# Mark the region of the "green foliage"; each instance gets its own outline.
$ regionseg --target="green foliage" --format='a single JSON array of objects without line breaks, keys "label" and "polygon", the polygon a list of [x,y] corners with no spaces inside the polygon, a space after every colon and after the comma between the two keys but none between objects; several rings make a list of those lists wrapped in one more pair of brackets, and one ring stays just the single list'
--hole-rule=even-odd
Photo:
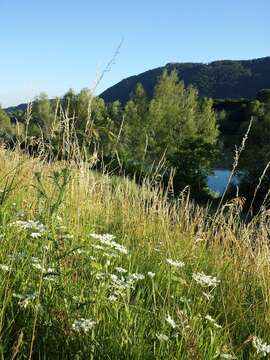
[{"label": "green foliage", "polygon": [[[147,102],[142,86],[138,85],[135,92],[130,101],[126,103],[125,112],[126,125],[125,130],[126,157],[140,163],[142,169],[150,168],[153,163],[157,163],[165,156],[167,168],[176,168],[175,187],[177,192],[186,186],[192,184],[192,190],[205,189],[200,183],[204,182],[209,171],[210,165],[213,161],[213,148],[216,144],[218,136],[215,114],[212,107],[213,103],[210,99],[199,100],[197,89],[191,87],[185,88],[184,84],[178,81],[178,77],[175,71],[169,73],[165,71],[160,78],[155,88],[155,92],[152,100]],[[192,195],[196,196],[196,191],[192,191]],[[183,160],[189,158],[188,163]],[[194,174],[195,168],[197,168],[195,177]]]},{"label": "green foliage", "polygon": [[31,125],[30,129],[30,133],[37,136],[39,128],[39,130],[45,138],[47,138],[51,135],[51,131],[54,120],[54,113],[50,102],[47,95],[45,93],[41,93],[36,99],[33,104],[32,117]]},{"label": "green foliage", "polygon": [[5,137],[7,135],[12,133],[12,127],[9,116],[7,114],[0,106],[0,135]]}]

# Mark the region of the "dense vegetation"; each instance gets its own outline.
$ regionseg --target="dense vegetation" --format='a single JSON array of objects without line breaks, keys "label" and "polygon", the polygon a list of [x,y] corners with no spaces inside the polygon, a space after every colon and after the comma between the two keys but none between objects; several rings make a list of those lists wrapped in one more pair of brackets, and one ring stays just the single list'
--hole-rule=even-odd
[{"label": "dense vegetation", "polygon": [[175,172],[173,187],[176,194],[186,186],[190,186],[194,195],[203,196],[207,189],[205,181],[215,157],[218,132],[212,100],[207,98],[200,99],[197,90],[193,87],[185,87],[183,83],[179,81],[175,70],[170,73],[165,71],[156,85],[153,99],[148,99],[142,86],[138,84],[130,99],[124,106],[119,102],[105,104],[104,99],[93,97],[88,89],[84,89],[77,95],[72,90],[64,95],[62,99],[49,101],[45,94],[41,94],[26,112],[19,112],[10,114],[14,124],[10,124],[6,114],[2,111],[3,120],[2,125],[4,140],[10,144],[20,142],[21,146],[37,151],[38,143],[45,145],[51,156],[60,159],[66,159],[72,149],[66,149],[66,144],[76,139],[79,145],[80,151],[90,154],[97,153],[100,161],[97,165],[105,164],[111,171],[130,174],[140,181],[144,176],[162,172],[165,185],[170,181],[171,169]]},{"label": "dense vegetation", "polygon": [[263,211],[247,225],[241,222],[242,199],[237,198],[221,207],[210,219],[207,211],[192,204],[188,199],[188,193],[183,192],[176,203],[170,203],[157,182],[155,190],[146,180],[139,188],[127,179],[111,177],[90,171],[93,157],[76,165],[77,161],[43,162],[43,151],[39,157],[31,158],[21,155],[18,150],[12,152],[0,149],[0,217],[1,233],[0,280],[1,324],[0,359],[142,359],[199,359],[203,360],[222,359],[257,359],[270,353],[269,321],[269,229],[267,225],[268,213]]},{"label": "dense vegetation", "polygon": [[[61,99],[49,100],[45,94],[41,94],[25,111],[7,112],[0,110],[1,140],[12,147],[19,143],[21,148],[27,148],[32,154],[39,151],[40,143],[50,158],[66,159],[75,156],[66,144],[76,139],[80,149],[77,155],[97,153],[98,161],[95,168],[101,168],[105,165],[111,173],[131,175],[141,182],[146,175],[162,176],[164,186],[171,184],[171,194],[177,196],[186,186],[190,187],[192,197],[200,201],[209,199],[210,195],[206,185],[207,175],[211,173],[213,166],[231,168],[234,161],[236,144],[240,144],[249,126],[251,119],[253,119],[245,150],[238,161],[242,181],[239,193],[248,200],[246,207],[252,202],[255,208],[262,204],[269,188],[268,161],[270,155],[268,141],[270,105],[270,90],[260,90],[254,99],[235,99],[213,100],[199,97],[198,91],[192,86],[185,87],[183,82],[179,82],[176,70],[170,72],[164,71],[156,84],[153,96],[148,98],[142,84],[138,84],[126,103],[122,104],[118,101],[106,103],[100,97],[94,97],[87,88],[76,94],[70,89]],[[254,191],[262,174],[260,189],[253,200]],[[233,196],[236,190],[231,188],[231,196]]]},{"label": "dense vegetation", "polygon": [[267,57],[258,59],[241,61],[228,60],[212,62],[208,64],[200,63],[172,63],[162,67],[147,71],[141,74],[127,78],[103,92],[100,96],[107,102],[118,100],[124,103],[129,99],[129,95],[134,91],[137,83],[141,83],[145,89],[148,96],[152,97],[157,80],[165,69],[169,71],[176,70],[179,77],[187,85],[191,84],[198,89],[200,95],[217,99],[234,98],[253,98],[261,89],[270,88],[270,57]]},{"label": "dense vegetation", "polygon": [[[42,93],[26,110],[10,113],[0,110],[1,141],[0,158],[0,239],[1,243],[0,262],[0,359],[7,359],[172,359],[255,359],[270,355],[269,317],[269,221],[267,176],[269,152],[270,90],[259,91],[256,99],[216,101],[199,97],[197,90],[178,81],[177,73],[165,71],[156,85],[153,97],[149,100],[142,85],[138,84],[128,102],[123,105],[118,101],[106,104],[103,99],[93,96],[87,88],[76,94],[71,90],[61,98],[51,101]],[[250,123],[253,118],[240,166],[248,170],[246,184],[251,184],[249,177],[252,172],[262,175],[250,203],[258,196],[262,199],[256,213],[246,222],[245,202],[240,193],[229,201],[221,200],[215,209],[196,205],[191,196],[201,197],[206,191],[205,178],[215,160],[218,143],[223,144],[222,153],[230,153],[230,135],[240,141]]]}]

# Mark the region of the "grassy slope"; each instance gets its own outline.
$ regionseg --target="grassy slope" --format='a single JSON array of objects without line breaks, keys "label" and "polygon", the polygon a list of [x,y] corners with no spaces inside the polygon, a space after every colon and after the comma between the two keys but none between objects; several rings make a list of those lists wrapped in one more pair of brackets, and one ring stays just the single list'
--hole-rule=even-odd
[{"label": "grassy slope", "polygon": [[[1,359],[134,359],[209,359],[220,358],[220,353],[229,353],[239,359],[254,359],[258,357],[252,343],[251,336],[256,335],[269,342],[269,284],[269,252],[266,246],[268,231],[265,214],[246,227],[238,221],[240,204],[239,200],[226,206],[227,216],[222,209],[214,221],[208,218],[206,211],[195,207],[184,197],[176,204],[169,206],[165,199],[156,191],[150,192],[146,184],[138,189],[132,182],[95,174],[83,167],[76,169],[70,165],[61,164],[47,165],[37,160],[24,158],[15,152],[10,153],[0,150],[0,186],[3,191],[0,200],[1,240],[0,263],[9,267],[0,269],[0,285],[1,303],[0,324],[1,328],[0,349]],[[109,233],[117,236],[114,240],[129,249],[127,255],[107,245],[102,250],[95,246],[103,244],[89,235]],[[200,272],[217,277],[221,282],[215,287],[204,287],[194,281],[192,274]],[[37,229],[23,229],[20,221],[37,220],[45,225],[46,230],[37,239],[31,236]],[[75,321],[82,318],[94,320],[96,324],[88,331],[76,332],[72,327]],[[146,279],[134,280],[131,287],[126,286],[131,273],[143,274]],[[65,189],[60,184],[64,167],[69,170],[69,180]],[[166,263],[167,258],[184,261],[185,265],[179,268]],[[165,320],[169,314],[175,322],[175,328]],[[116,267],[122,267],[129,272],[124,274],[117,273]],[[206,315],[211,315],[221,327],[206,319]],[[169,340],[159,340],[156,334],[165,334]],[[118,275],[118,280],[113,281],[111,274]],[[39,182],[34,172],[41,173]],[[53,171],[60,171],[58,177],[53,175]],[[156,273],[154,277],[149,276],[148,272]],[[125,289],[115,289],[117,284]]]}]

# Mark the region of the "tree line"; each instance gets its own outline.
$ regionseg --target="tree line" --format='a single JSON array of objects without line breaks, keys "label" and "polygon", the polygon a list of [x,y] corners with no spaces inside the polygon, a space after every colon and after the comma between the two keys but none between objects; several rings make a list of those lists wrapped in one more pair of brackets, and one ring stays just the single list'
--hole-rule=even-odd
[{"label": "tree line", "polygon": [[138,84],[126,103],[122,104],[118,101],[106,104],[103,99],[93,95],[89,89],[83,89],[77,94],[71,89],[60,99],[49,100],[47,95],[42,93],[28,107],[27,111],[18,111],[14,113],[7,113],[0,108],[0,137],[2,142],[10,145],[20,143],[22,147],[31,148],[33,152],[37,151],[37,144],[45,145],[54,158],[63,159],[75,149],[70,145],[76,143],[76,149],[85,154],[97,154],[99,161],[97,167],[106,166],[111,171],[135,176],[138,181],[158,169],[162,174],[164,183],[168,184],[171,170],[174,174],[173,181],[174,194],[179,194],[186,186],[190,187],[192,195],[198,199],[203,199],[209,195],[206,180],[218,158],[223,158],[228,148],[232,151],[235,143],[239,143],[252,116],[254,121],[240,165],[247,170],[244,182],[245,194],[250,196],[250,190],[267,164],[270,154],[268,135],[270,131],[270,90],[262,90],[255,99],[222,100],[214,101],[210,98],[200,97],[196,88],[192,86],[186,86],[178,78],[177,72],[165,70],[156,84],[153,96],[148,98],[142,85]]}]

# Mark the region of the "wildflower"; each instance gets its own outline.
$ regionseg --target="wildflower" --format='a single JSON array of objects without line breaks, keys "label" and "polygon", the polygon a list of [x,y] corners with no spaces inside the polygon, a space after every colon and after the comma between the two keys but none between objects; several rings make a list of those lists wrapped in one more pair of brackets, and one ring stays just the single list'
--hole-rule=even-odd
[{"label": "wildflower", "polygon": [[207,275],[203,273],[193,273],[192,276],[195,281],[199,284],[203,286],[213,287],[217,286],[220,282],[220,280],[215,277]]},{"label": "wildflower", "polygon": [[126,254],[128,254],[128,250],[122,245],[112,240],[116,237],[114,235],[108,234],[97,234],[93,233],[89,235],[93,236],[92,237],[100,241],[101,244],[111,247],[120,252]]},{"label": "wildflower", "polygon": [[46,272],[46,269],[39,263],[33,263],[32,265],[34,268],[43,272]]},{"label": "wildflower", "polygon": [[254,336],[252,341],[253,345],[257,351],[257,354],[259,354],[263,356],[267,356],[265,355],[270,354],[270,345],[263,343],[262,339],[258,338],[259,337]]},{"label": "wildflower", "polygon": [[127,273],[127,270],[121,267],[116,267],[115,270],[120,273]]},{"label": "wildflower", "polygon": [[0,270],[6,271],[6,272],[10,271],[11,267],[7,265],[3,264],[0,264]]},{"label": "wildflower", "polygon": [[161,333],[157,333],[156,336],[159,341],[168,341],[169,339],[167,335]]},{"label": "wildflower", "polygon": [[38,294],[37,292],[32,292],[34,293],[24,294],[19,294],[13,293],[13,295],[12,296],[19,299],[20,300],[19,303],[18,303],[20,307],[26,308],[30,305],[33,300],[35,300]]},{"label": "wildflower", "polygon": [[41,237],[42,235],[42,234],[38,232],[34,232],[30,234],[31,237],[35,239]]},{"label": "wildflower", "polygon": [[155,273],[151,272],[148,272],[147,275],[152,278],[156,277],[155,276]]},{"label": "wildflower", "polygon": [[215,320],[216,319],[213,319],[210,315],[206,315],[205,318],[207,320],[212,323],[213,323],[214,326],[218,328],[222,328],[222,326],[218,324]]},{"label": "wildflower", "polygon": [[53,275],[46,275],[45,277],[44,275],[44,280],[49,281],[55,281],[56,279],[57,278]]},{"label": "wildflower", "polygon": [[186,266],[185,265],[185,263],[181,261],[169,259],[166,259],[166,262],[170,265],[178,268]]},{"label": "wildflower", "polygon": [[17,220],[15,224],[25,230],[33,230],[37,232],[41,233],[45,232],[45,226],[41,222],[37,221],[30,220],[26,221]]},{"label": "wildflower", "polygon": [[115,237],[114,235],[110,234],[101,234],[91,233],[90,236],[102,242],[111,242]]},{"label": "wildflower", "polygon": [[133,280],[137,281],[140,280],[144,280],[145,278],[146,277],[142,274],[138,273],[133,273],[129,275],[129,279],[127,280]]},{"label": "wildflower", "polygon": [[127,282],[123,277],[119,278],[117,275],[112,274],[111,277],[111,278],[113,285],[114,288],[121,290],[127,289],[132,287],[132,286],[131,282]]},{"label": "wildflower", "polygon": [[118,254],[114,253],[105,253],[107,252],[103,253],[103,255],[110,258],[114,258],[118,257]]},{"label": "wildflower", "polygon": [[86,333],[87,332],[92,329],[93,329],[97,322],[89,319],[80,318],[82,319],[77,320],[76,319],[72,325],[72,330],[76,331],[77,332],[81,332],[81,331]]},{"label": "wildflower", "polygon": [[117,297],[117,296],[113,294],[109,296],[108,299],[109,301],[113,303],[114,302],[116,302],[118,298]]},{"label": "wildflower", "polygon": [[169,326],[170,324],[172,328],[176,328],[177,324],[176,326],[176,323],[169,314],[168,314],[166,318],[164,319],[168,322]]}]

